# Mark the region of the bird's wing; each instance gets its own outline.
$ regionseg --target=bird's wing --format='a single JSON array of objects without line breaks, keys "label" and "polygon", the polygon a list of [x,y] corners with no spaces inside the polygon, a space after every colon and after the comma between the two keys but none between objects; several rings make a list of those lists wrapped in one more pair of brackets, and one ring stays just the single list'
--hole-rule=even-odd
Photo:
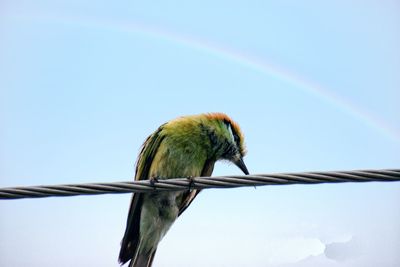
[{"label": "bird's wing", "polygon": [[[142,194],[138,193],[133,193],[128,215],[125,233],[121,243],[121,247],[119,257],[119,262],[123,264],[135,256],[139,241],[139,231],[141,210],[143,199]],[[136,164],[136,169],[135,180],[144,180],[149,179],[149,171],[158,148],[164,137],[161,133],[164,125],[163,125],[158,128],[159,129],[147,138],[143,145]]]},{"label": "bird's wing", "polygon": [[[179,208],[179,212],[178,216],[180,216],[189,206],[195,198],[200,192],[202,190],[196,189],[191,191],[186,192],[181,205]],[[207,160],[205,164],[201,173],[201,176],[211,176],[211,174],[212,174],[215,162],[214,160]]]}]

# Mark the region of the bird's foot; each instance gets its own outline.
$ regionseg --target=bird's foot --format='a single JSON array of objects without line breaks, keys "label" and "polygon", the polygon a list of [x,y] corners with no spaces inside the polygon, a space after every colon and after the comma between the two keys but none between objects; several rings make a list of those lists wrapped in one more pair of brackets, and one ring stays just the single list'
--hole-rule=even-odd
[{"label": "bird's foot", "polygon": [[189,191],[192,191],[192,187],[194,187],[195,181],[194,177],[192,176],[188,176],[187,178],[189,181]]},{"label": "bird's foot", "polygon": [[154,187],[155,187],[155,185],[158,181],[159,183],[159,178],[157,177],[150,177],[149,181],[150,179],[150,185]]}]

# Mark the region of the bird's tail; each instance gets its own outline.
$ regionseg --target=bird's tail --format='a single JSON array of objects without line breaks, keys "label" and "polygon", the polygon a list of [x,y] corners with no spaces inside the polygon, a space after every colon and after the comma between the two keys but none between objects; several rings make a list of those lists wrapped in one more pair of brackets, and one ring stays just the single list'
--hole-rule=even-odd
[{"label": "bird's tail", "polygon": [[156,252],[156,248],[154,251],[152,251],[144,253],[139,252],[131,261],[129,265],[129,267],[151,267]]}]

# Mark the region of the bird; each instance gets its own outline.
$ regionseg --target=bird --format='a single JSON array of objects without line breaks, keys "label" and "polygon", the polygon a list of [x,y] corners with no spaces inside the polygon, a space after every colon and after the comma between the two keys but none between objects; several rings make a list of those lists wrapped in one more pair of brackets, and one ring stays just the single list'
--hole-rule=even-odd
[{"label": "bird", "polygon": [[[246,151],[243,134],[238,124],[224,113],[203,113],[194,115],[182,116],[164,123],[153,133],[147,138],[142,146],[136,162],[135,180],[149,180],[156,183],[159,179],[186,178],[190,179],[201,176],[211,176],[216,161],[223,160],[233,163],[245,174],[250,174],[243,160]],[[199,193],[201,190],[189,189],[185,191],[173,191],[165,192],[157,191],[149,193],[134,193],[131,201],[124,235],[122,240],[118,261],[122,265],[129,261],[129,267],[151,267],[159,243],[174,222],[187,208]]]}]

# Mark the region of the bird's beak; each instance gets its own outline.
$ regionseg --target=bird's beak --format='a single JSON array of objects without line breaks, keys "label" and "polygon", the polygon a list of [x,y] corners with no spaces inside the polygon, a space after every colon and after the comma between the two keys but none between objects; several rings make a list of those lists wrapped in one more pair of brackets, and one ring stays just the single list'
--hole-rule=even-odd
[{"label": "bird's beak", "polygon": [[238,159],[233,161],[236,166],[240,168],[243,172],[244,174],[249,175],[249,173],[245,164],[242,158],[243,157],[239,157]]}]

